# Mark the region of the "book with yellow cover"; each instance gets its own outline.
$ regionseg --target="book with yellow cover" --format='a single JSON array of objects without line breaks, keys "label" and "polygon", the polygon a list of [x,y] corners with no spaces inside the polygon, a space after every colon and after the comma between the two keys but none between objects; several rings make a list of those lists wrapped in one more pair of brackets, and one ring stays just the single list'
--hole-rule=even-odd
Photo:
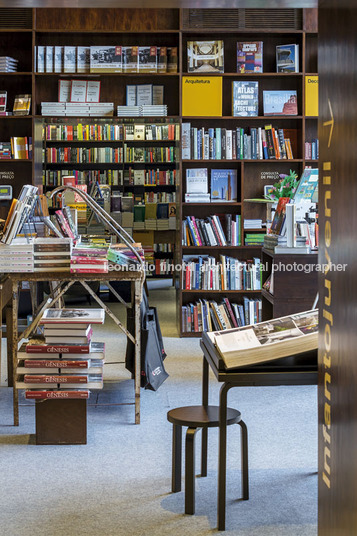
[{"label": "book with yellow cover", "polygon": [[11,137],[10,142],[11,140],[11,144],[13,156],[14,159],[28,159],[28,141],[27,137]]},{"label": "book with yellow cover", "polygon": [[312,76],[305,76],[305,116],[318,116],[318,75]]},{"label": "book with yellow cover", "polygon": [[198,77],[192,76],[184,76],[182,80],[182,116],[213,116],[222,117],[222,76],[207,77],[203,76]]}]

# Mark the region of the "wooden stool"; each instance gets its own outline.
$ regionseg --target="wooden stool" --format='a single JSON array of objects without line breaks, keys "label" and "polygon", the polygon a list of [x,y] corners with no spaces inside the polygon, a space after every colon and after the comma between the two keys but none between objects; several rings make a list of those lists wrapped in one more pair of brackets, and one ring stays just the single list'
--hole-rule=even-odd
[{"label": "wooden stool", "polygon": [[[187,426],[185,450],[186,459],[185,464],[185,514],[194,514],[195,510],[195,435],[198,429],[203,429],[201,460],[201,476],[207,476],[207,428],[215,427],[219,427],[219,406],[188,406],[172,409],[167,414],[167,418],[173,425],[172,462],[172,493],[181,491],[182,446],[182,426]],[[247,428],[245,424],[241,419],[241,413],[235,409],[227,408],[227,425],[239,424],[241,428],[241,436],[242,440],[241,447],[242,481],[243,499],[247,500],[249,496],[248,469],[248,441]]]}]

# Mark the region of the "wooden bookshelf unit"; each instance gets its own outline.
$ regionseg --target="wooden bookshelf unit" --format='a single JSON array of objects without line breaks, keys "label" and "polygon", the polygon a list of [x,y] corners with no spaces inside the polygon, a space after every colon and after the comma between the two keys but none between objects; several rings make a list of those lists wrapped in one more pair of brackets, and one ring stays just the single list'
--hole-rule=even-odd
[{"label": "wooden bookshelf unit", "polygon": [[[263,128],[269,123],[275,128],[289,129],[295,133],[293,160],[268,159],[200,160],[178,158],[175,162],[179,179],[177,183],[177,229],[166,234],[158,230],[158,242],[175,243],[174,263],[181,262],[183,255],[208,254],[218,260],[221,254],[245,261],[261,257],[261,246],[244,244],[247,232],[263,233],[264,229],[246,230],[243,225],[245,219],[265,219],[266,206],[258,203],[247,203],[246,199],[263,197],[263,186],[275,183],[280,174],[294,170],[300,176],[306,164],[317,168],[317,160],[306,160],[305,155],[305,143],[317,138],[317,117],[305,115],[305,76],[317,76],[317,9],[149,9],[115,8],[111,9],[47,8],[26,9],[20,8],[18,18],[13,14],[2,29],[0,20],[1,54],[19,59],[18,73],[0,73],[0,88],[8,91],[8,110],[12,109],[15,94],[32,93],[31,115],[24,117],[0,116],[0,141],[7,141],[10,136],[31,136],[33,141],[33,159],[26,161],[0,160],[0,184],[13,183],[15,197],[22,185],[31,181],[38,186],[43,187],[43,152],[42,127],[45,122],[70,119],[41,116],[41,102],[54,102],[58,100],[58,79],[101,80],[101,102],[113,102],[115,115],[117,106],[126,104],[126,85],[150,83],[164,85],[164,102],[168,107],[168,117],[144,118],[152,123],[159,122],[190,123],[191,127],[209,129]],[[176,47],[178,52],[178,72],[154,73],[49,73],[36,71],[35,46],[135,46],[157,46]],[[241,244],[237,246],[217,247],[186,247],[182,245],[182,221],[188,216],[203,218],[217,214],[240,215]],[[221,203],[185,203],[186,169],[207,167],[209,178],[211,169],[235,169],[237,174],[237,201]],[[182,88],[184,77],[222,77],[222,109],[220,115],[183,116]],[[188,72],[187,45],[188,41],[222,40],[224,44],[224,73]],[[219,302],[225,297],[234,296],[234,302],[241,304],[245,296],[260,299],[261,291],[187,291],[181,288],[181,278],[179,272],[176,276],[178,324],[180,336],[200,336],[200,332],[184,333],[182,323],[182,306],[212,296]],[[232,117],[232,81],[258,81],[258,117]],[[293,90],[297,92],[298,114],[289,116],[263,116],[263,90]],[[237,45],[239,41],[263,41],[263,73],[242,74],[237,72]],[[299,73],[276,73],[276,45],[299,44]],[[109,123],[136,122],[136,118],[115,117],[100,118]],[[127,163],[107,163],[106,168],[126,169]],[[77,117],[69,120],[86,122],[89,118]],[[61,142],[47,143],[53,147],[65,145]],[[94,144],[99,146],[114,145],[104,141]],[[46,170],[56,167],[45,161]],[[90,169],[89,164],[82,164],[82,168]],[[74,146],[80,146],[79,142],[70,142]]]}]

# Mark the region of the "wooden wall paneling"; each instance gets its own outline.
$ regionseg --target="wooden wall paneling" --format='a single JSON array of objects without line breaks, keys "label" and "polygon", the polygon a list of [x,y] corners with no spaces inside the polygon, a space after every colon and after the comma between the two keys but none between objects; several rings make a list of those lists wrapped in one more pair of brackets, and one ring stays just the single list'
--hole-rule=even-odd
[{"label": "wooden wall paneling", "polygon": [[63,30],[102,31],[106,32],[115,31],[138,31],[179,30],[179,9],[130,8],[126,9],[103,9],[99,8],[93,9],[88,8],[84,9],[70,8],[40,8],[35,11],[37,11],[36,30],[55,30],[59,29]]},{"label": "wooden wall paneling", "polygon": [[305,69],[306,73],[318,73],[318,34],[306,34],[306,62]]},{"label": "wooden wall paneling", "polygon": [[130,46],[134,45],[161,46],[179,46],[179,32],[159,33],[150,33],[145,34],[132,32],[121,33],[115,32],[96,33],[79,31],[70,31],[66,32],[58,31],[36,31],[37,44],[42,45],[58,45],[81,46],[88,46],[95,45],[99,46],[110,45],[125,45]]},{"label": "wooden wall paneling", "polygon": [[318,9],[316,8],[305,8],[303,11],[303,27],[304,31],[309,32],[317,32],[318,30]]},{"label": "wooden wall paneling", "polygon": [[319,100],[320,182],[319,193],[320,263],[345,264],[345,271],[334,271],[330,269],[319,277],[320,302],[319,371],[318,399],[319,403],[319,437],[318,536],[352,535],[356,533],[357,521],[356,499],[357,495],[357,392],[356,385],[357,371],[356,348],[357,302],[357,252],[356,248],[357,204],[357,166],[355,141],[357,137],[357,109],[355,105],[357,66],[357,7],[355,3],[347,5],[336,0],[321,1],[319,12]]}]

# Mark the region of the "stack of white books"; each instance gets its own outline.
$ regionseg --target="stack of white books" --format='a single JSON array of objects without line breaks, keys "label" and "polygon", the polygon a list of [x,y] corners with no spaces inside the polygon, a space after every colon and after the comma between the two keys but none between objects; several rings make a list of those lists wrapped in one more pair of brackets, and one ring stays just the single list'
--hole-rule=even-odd
[{"label": "stack of white books", "polygon": [[32,239],[28,240],[25,238],[13,238],[11,245],[0,243],[0,273],[17,273],[34,272],[34,244]]},{"label": "stack of white books", "polygon": [[145,225],[145,221],[143,222],[137,221],[136,223],[134,220],[133,225],[133,229],[136,230],[144,230],[146,229]]},{"label": "stack of white books", "polygon": [[153,219],[146,219],[145,222],[145,229],[148,230],[157,230],[157,221],[159,220]]},{"label": "stack of white books", "polygon": [[262,220],[260,219],[244,219],[244,229],[261,229],[262,227]]},{"label": "stack of white books", "polygon": [[169,220],[170,219],[158,219],[157,222],[157,230],[168,230],[170,229]]},{"label": "stack of white books", "polygon": [[34,241],[34,247],[33,251],[34,259],[34,272],[69,272],[70,268],[72,248],[72,238],[36,238]]},{"label": "stack of white books", "polygon": [[185,203],[210,203],[211,201],[210,197],[210,193],[186,193],[185,196]]},{"label": "stack of white books", "polygon": [[41,114],[44,116],[65,116],[69,117],[82,116],[90,117],[109,116],[114,116],[114,103],[77,103],[55,102],[41,102]]},{"label": "stack of white books", "polygon": [[168,114],[167,109],[167,105],[142,105],[141,108],[142,113],[140,114],[143,116],[167,116]]},{"label": "stack of white books", "polygon": [[8,56],[0,56],[0,72],[17,72],[17,68],[18,60]]},{"label": "stack of white books", "polygon": [[141,114],[141,106],[118,106],[117,109],[117,115],[120,117],[129,117],[140,116]]}]

